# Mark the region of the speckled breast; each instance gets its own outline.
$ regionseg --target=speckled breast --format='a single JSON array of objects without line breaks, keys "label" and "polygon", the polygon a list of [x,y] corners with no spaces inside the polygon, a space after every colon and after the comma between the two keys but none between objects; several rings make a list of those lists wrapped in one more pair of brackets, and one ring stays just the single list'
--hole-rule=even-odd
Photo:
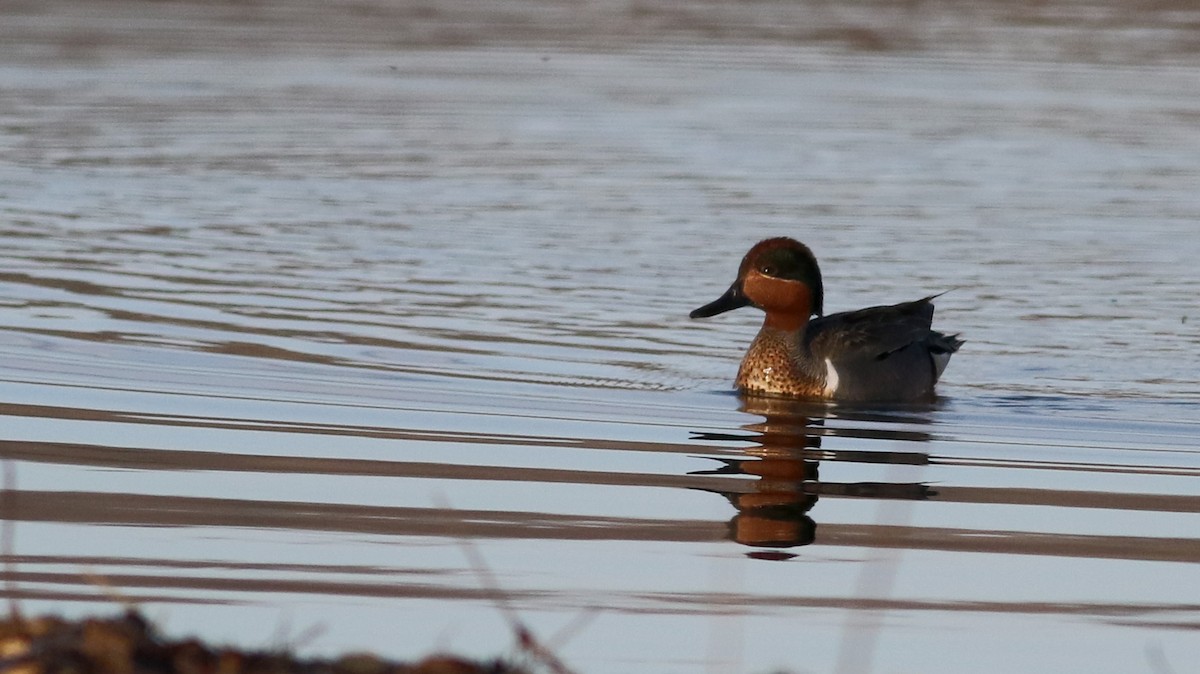
[{"label": "speckled breast", "polygon": [[824,382],[805,372],[798,362],[798,345],[794,334],[763,329],[754,340],[740,366],[735,386],[742,391],[799,397],[823,397]]}]

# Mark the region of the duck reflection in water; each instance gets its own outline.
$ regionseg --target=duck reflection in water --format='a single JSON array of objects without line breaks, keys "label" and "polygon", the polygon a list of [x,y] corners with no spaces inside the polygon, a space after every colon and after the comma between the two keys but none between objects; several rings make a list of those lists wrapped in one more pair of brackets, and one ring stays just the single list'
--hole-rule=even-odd
[{"label": "duck reflection in water", "polygon": [[[809,514],[821,496],[916,500],[925,500],[937,495],[927,485],[918,483],[856,482],[849,483],[824,482],[819,479],[819,461],[920,465],[929,464],[927,453],[847,450],[822,450],[822,437],[835,436],[915,442],[929,441],[930,435],[919,431],[880,430],[876,428],[827,428],[825,422],[832,410],[824,404],[782,398],[742,397],[742,411],[764,417],[763,421],[742,426],[747,433],[695,433],[694,439],[718,442],[754,443],[743,450],[746,456],[737,458],[714,458],[721,466],[689,473],[695,475],[733,475],[757,478],[752,482],[740,481],[738,488],[729,490],[707,490],[725,496],[737,511],[729,524],[730,539],[748,546],[778,549],[808,545],[816,540],[817,523]],[[895,421],[895,417],[887,414],[838,410],[837,418],[864,421]],[[760,551],[751,556],[767,559],[785,559],[795,556],[787,553]]]}]

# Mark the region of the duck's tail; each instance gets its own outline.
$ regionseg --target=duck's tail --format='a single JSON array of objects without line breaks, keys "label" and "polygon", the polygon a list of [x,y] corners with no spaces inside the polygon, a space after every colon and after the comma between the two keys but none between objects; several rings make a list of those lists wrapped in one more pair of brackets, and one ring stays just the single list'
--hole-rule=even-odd
[{"label": "duck's tail", "polygon": [[948,335],[937,332],[931,332],[927,341],[929,351],[935,370],[935,380],[940,378],[951,357],[965,343],[958,334]]}]

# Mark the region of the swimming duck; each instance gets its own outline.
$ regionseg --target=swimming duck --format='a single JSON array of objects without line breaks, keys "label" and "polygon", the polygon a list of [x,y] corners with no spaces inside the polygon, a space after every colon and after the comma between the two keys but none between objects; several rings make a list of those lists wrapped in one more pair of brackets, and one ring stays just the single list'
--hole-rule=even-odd
[{"label": "swimming duck", "polygon": [[935,295],[910,302],[823,315],[823,284],[816,258],[807,246],[789,237],[765,239],[752,247],[742,260],[736,280],[720,298],[689,313],[691,318],[704,318],[749,305],[765,311],[765,320],[739,367],[735,387],[746,393],[845,401],[910,401],[932,398],[934,386],[951,357],[964,342],[957,337],[931,330]]}]

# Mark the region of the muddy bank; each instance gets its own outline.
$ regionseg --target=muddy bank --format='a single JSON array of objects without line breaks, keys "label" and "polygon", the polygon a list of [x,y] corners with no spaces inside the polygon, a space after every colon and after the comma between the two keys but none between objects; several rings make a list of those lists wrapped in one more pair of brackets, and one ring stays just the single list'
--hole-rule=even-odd
[{"label": "muddy bank", "polygon": [[195,639],[173,640],[164,636],[139,613],[131,611],[119,616],[68,621],[54,616],[30,618],[12,614],[0,624],[0,672],[15,674],[208,674],[526,674],[532,671],[500,660],[474,661],[450,655],[432,655],[412,664],[390,661],[371,654],[352,654],[332,659],[299,659],[282,650],[245,651],[212,646]]}]

